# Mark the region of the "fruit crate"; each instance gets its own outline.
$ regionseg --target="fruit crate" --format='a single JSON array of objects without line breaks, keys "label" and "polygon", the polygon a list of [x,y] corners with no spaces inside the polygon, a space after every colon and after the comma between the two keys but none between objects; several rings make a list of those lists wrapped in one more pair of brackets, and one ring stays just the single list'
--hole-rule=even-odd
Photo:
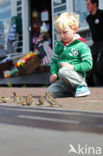
[{"label": "fruit crate", "polygon": [[28,62],[23,65],[24,66],[17,67],[19,71],[20,76],[21,75],[32,74],[41,64],[41,60],[39,56],[37,54],[35,57],[31,58],[27,61]]}]

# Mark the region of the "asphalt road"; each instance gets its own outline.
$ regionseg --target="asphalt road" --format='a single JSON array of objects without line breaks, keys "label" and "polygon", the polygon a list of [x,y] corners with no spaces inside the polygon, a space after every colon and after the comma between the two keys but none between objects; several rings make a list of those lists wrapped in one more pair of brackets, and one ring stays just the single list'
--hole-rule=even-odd
[{"label": "asphalt road", "polygon": [[[87,152],[86,155],[96,155],[97,156],[96,149],[98,145],[101,149],[101,153],[99,154],[98,155],[103,155],[103,150],[102,152],[103,146],[103,113],[77,111],[61,109],[34,107],[30,108],[26,107],[14,106],[0,105],[0,156],[65,156],[72,155],[70,156],[78,155],[73,152],[69,153],[68,153],[70,146],[71,145],[76,148],[79,146],[83,147],[83,151],[81,151],[83,155]],[[88,150],[91,145],[94,149],[94,153],[88,153]]]}]

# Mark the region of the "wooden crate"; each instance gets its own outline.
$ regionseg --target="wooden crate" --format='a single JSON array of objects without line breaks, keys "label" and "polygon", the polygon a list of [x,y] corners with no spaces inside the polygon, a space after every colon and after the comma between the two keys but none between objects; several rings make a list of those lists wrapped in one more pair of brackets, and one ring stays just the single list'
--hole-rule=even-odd
[{"label": "wooden crate", "polygon": [[19,74],[24,75],[33,73],[40,65],[41,64],[41,60],[39,56],[38,55],[34,57],[27,61],[27,63],[26,63],[21,67],[17,67],[19,71]]}]

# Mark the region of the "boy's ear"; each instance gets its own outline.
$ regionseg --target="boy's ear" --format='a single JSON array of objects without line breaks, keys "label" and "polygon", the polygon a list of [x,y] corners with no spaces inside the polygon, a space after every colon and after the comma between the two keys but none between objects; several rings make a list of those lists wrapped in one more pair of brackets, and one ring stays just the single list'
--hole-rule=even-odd
[{"label": "boy's ear", "polygon": [[74,33],[76,33],[78,31],[78,27],[74,27],[73,31],[74,29]]}]

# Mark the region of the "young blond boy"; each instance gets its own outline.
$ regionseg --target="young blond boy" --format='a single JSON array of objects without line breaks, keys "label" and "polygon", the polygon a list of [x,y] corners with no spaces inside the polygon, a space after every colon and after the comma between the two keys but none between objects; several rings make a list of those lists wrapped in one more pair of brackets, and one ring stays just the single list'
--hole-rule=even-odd
[{"label": "young blond boy", "polygon": [[72,96],[77,97],[86,96],[90,94],[90,91],[85,80],[86,74],[87,71],[91,70],[92,66],[92,58],[90,49],[88,46],[88,45],[81,41],[76,33],[78,31],[79,25],[79,17],[78,15],[74,13],[70,13],[66,12],[67,13],[62,13],[57,19],[55,23],[55,27],[59,34],[61,39],[61,41],[58,41],[55,48],[52,58],[51,63],[51,71],[50,82],[52,83],[47,89],[48,92],[54,97],[59,97]]}]

